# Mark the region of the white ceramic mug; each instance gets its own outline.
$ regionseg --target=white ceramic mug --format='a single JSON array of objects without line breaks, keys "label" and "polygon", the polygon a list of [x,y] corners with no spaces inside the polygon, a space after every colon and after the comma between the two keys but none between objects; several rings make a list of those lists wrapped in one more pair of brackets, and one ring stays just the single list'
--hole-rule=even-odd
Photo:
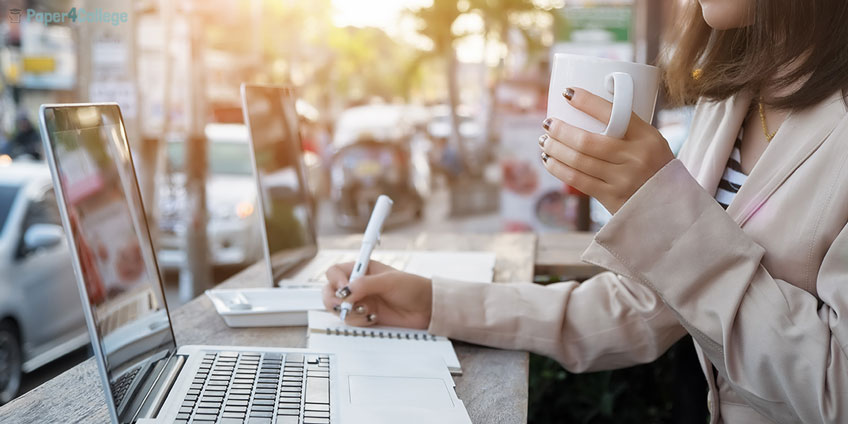
[{"label": "white ceramic mug", "polygon": [[[547,116],[558,119],[586,130],[616,138],[623,138],[628,127],[632,112],[648,123],[652,120],[660,79],[660,70],[654,66],[571,54],[555,54],[553,64],[548,100]],[[563,91],[570,87],[583,88],[613,103],[613,108],[609,124],[604,124],[570,105],[563,95]]]}]

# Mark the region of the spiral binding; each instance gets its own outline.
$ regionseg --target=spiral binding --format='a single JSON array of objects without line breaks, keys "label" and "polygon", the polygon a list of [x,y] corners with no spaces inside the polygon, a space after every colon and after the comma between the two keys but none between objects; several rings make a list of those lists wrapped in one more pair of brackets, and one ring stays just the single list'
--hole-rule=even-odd
[{"label": "spiral binding", "polygon": [[437,337],[429,334],[393,332],[380,330],[358,329],[350,329],[326,328],[326,333],[332,335],[356,337],[385,338],[389,339],[406,340],[436,341]]}]

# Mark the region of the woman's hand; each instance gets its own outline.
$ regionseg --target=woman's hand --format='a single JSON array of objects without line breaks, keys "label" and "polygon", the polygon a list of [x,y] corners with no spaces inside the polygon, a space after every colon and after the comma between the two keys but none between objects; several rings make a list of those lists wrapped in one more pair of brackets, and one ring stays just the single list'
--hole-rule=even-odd
[{"label": "woman's hand", "polygon": [[[633,113],[624,139],[618,139],[594,133],[575,127],[557,119],[548,118],[543,125],[548,132],[540,137],[539,144],[543,151],[542,158],[548,171],[563,182],[597,199],[613,214],[653,175],[674,158],[672,151],[658,130]],[[609,121],[612,103],[583,89],[575,88],[566,90],[563,94],[571,105],[604,123]]]},{"label": "woman's hand", "polygon": [[366,275],[353,282],[347,280],[352,271],[353,262],[331,266],[326,273],[328,281],[323,290],[323,300],[325,307],[338,313],[340,305],[343,301],[352,302],[353,308],[345,320],[348,325],[365,326],[376,324],[407,328],[426,329],[430,322],[432,303],[432,280],[415,275],[402,272],[379,262],[370,261]]}]

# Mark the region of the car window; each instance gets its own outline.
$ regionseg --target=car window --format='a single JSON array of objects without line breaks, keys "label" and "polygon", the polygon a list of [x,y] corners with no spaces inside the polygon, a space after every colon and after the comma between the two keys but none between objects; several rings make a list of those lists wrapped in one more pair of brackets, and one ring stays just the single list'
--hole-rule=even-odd
[{"label": "car window", "polygon": [[56,198],[52,188],[43,193],[42,195],[31,200],[28,206],[21,229],[21,239],[18,250],[18,257],[26,256],[29,252],[27,252],[23,242],[23,237],[26,232],[32,225],[39,224],[45,224],[62,225]]},{"label": "car window", "polygon": [[44,192],[41,196],[34,199],[30,202],[24,222],[24,231],[32,225],[39,224],[45,224],[62,225],[56,198],[52,188]]},{"label": "car window", "polygon": [[[252,161],[249,155],[249,147],[246,143],[228,142],[212,142],[209,147],[208,156],[209,174],[252,175]],[[184,171],[185,161],[185,142],[169,142],[167,148],[167,153],[169,165],[171,170],[176,172],[180,172]]]},{"label": "car window", "polygon": [[7,218],[19,190],[18,186],[4,185],[0,185],[0,234],[3,234]]}]

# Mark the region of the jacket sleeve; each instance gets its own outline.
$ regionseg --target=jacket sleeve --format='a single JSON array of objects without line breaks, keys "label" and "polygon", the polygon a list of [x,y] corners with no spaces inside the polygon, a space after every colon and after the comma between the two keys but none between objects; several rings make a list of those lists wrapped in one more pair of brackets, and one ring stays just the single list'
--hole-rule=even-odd
[{"label": "jacket sleeve", "polygon": [[788,282],[773,278],[761,263],[765,250],[749,237],[691,176],[679,160],[673,160],[642,186],[599,233],[584,254],[583,259],[624,275],[655,290],[673,311],[731,387],[761,414],[778,422],[793,423],[848,422],[848,274],[848,229],[843,229],[832,244],[819,270],[816,285],[820,299]]},{"label": "jacket sleeve", "polygon": [[653,361],[685,334],[677,319],[652,290],[632,281],[627,281],[610,272],[603,272],[579,284],[575,282],[556,283],[546,286],[524,283],[498,283],[490,284],[453,281],[437,278],[433,280],[433,308],[429,332],[474,343],[508,349],[528,350],[552,357],[572,372],[617,368]]}]

